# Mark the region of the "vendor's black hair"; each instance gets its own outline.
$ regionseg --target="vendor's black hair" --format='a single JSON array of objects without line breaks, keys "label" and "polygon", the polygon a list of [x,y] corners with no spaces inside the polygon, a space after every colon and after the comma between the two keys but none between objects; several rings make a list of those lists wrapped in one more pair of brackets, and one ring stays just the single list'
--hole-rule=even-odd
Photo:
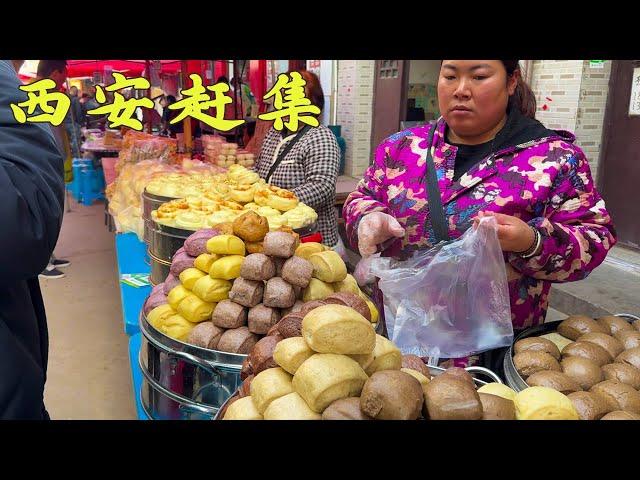
[{"label": "vendor's black hair", "polygon": [[519,60],[501,60],[506,70],[507,76],[510,77],[517,71],[519,72],[516,89],[514,93],[509,99],[509,106],[517,108],[525,117],[535,118],[536,108],[536,102],[535,95],[529,86],[522,77],[522,73],[519,64]]}]

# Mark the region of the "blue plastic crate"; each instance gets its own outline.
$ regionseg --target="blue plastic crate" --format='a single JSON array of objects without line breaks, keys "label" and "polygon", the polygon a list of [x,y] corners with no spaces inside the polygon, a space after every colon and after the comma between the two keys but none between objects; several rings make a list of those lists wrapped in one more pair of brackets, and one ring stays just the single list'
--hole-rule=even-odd
[{"label": "blue plastic crate", "polygon": [[69,189],[76,201],[81,202],[82,200],[83,194],[86,189],[83,184],[83,170],[92,170],[94,167],[91,159],[76,158],[72,160],[73,178]]},{"label": "blue plastic crate", "polygon": [[92,205],[94,201],[104,199],[104,195],[101,186],[104,182],[104,180],[101,181],[101,170],[99,171],[92,168],[90,169],[81,169],[80,173],[81,177],[81,183],[80,181],[81,191],[80,200],[83,205]]}]

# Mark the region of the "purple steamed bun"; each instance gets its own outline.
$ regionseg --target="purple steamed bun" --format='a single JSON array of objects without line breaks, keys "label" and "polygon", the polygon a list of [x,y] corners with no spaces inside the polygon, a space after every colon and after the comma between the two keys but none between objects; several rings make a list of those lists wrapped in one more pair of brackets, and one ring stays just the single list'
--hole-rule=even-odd
[{"label": "purple steamed bun", "polygon": [[150,295],[146,301],[144,305],[143,311],[146,316],[149,312],[158,306],[168,303],[167,298],[162,292],[157,292],[157,293]]},{"label": "purple steamed bun", "polygon": [[164,282],[160,285],[163,285],[163,294],[168,295],[171,290],[176,286],[177,286],[181,283],[179,279],[172,274],[170,273],[166,278]]},{"label": "purple steamed bun", "polygon": [[197,257],[202,254],[207,253],[206,244],[209,239],[220,234],[219,230],[213,229],[202,229],[189,236],[186,240],[183,247],[188,254],[194,257]]},{"label": "purple steamed bun", "polygon": [[177,277],[181,274],[180,273],[188,268],[194,267],[195,258],[190,256],[185,252],[181,252],[173,257],[172,263],[170,269],[170,273]]}]

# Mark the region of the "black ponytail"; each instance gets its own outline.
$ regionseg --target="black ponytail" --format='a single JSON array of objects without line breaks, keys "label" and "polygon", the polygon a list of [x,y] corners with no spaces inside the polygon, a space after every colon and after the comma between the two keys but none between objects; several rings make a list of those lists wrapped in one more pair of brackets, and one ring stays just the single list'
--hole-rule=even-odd
[{"label": "black ponytail", "polygon": [[509,107],[518,109],[524,116],[531,118],[535,118],[536,110],[536,103],[535,96],[528,84],[524,81],[518,60],[501,60],[506,70],[508,77],[512,77],[517,70],[519,73],[516,88],[514,94],[509,97]]}]

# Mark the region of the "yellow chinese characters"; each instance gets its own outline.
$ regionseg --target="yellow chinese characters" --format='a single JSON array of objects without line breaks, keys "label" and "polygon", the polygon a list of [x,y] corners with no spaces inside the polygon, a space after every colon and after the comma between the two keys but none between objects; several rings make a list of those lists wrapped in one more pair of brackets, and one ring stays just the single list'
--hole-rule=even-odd
[{"label": "yellow chinese characters", "polygon": [[[56,87],[56,83],[52,80],[47,78],[27,85],[20,85],[20,90],[27,92],[28,96],[27,100],[17,104],[10,104],[15,120],[20,123],[31,122],[48,122],[56,126],[60,125],[64,119],[70,107],[70,100],[63,92],[48,92]],[[32,116],[35,112],[37,107],[42,113]],[[23,109],[28,109],[26,114]],[[49,104],[53,102],[55,106]]]},{"label": "yellow chinese characters", "polygon": [[[277,81],[270,91],[263,98],[266,100],[273,96],[275,111],[259,115],[260,120],[274,120],[274,128],[280,132],[285,125],[289,131],[296,132],[299,127],[299,122],[305,123],[316,128],[320,124],[314,115],[320,115],[320,109],[316,106],[311,104],[311,102],[305,95],[305,91],[304,87],[306,83],[299,72],[291,72],[290,78],[284,73],[279,75]],[[288,121],[283,122],[283,117],[289,117]]]},{"label": "yellow chinese characters", "polygon": [[[225,105],[231,103],[232,99],[224,94],[229,91],[229,85],[224,83],[220,83],[204,88],[202,78],[196,74],[191,74],[192,88],[180,90],[183,98],[179,101],[167,107],[172,110],[177,110],[182,109],[182,112],[169,122],[174,124],[185,119],[187,117],[191,117],[204,123],[215,129],[223,131],[228,131],[244,123],[244,120],[228,120],[224,119]],[[215,108],[215,117],[203,112],[211,108]],[[213,101],[207,91],[208,90],[212,91],[215,95]]]},{"label": "yellow chinese characters", "polygon": [[[136,118],[131,118],[138,107],[147,108],[153,108],[154,104],[152,100],[148,98],[134,99],[136,98],[125,99],[124,95],[116,91],[130,87],[137,89],[149,89],[150,85],[149,81],[143,77],[128,79],[120,73],[114,72],[113,75],[115,82],[104,89],[100,86],[96,86],[96,101],[103,106],[88,111],[87,113],[91,115],[100,115],[109,114],[108,119],[111,128],[115,128],[121,126],[125,126],[136,130],[141,131],[143,127],[142,123]],[[113,103],[106,103],[105,89],[109,92],[114,92],[114,99]]]}]

